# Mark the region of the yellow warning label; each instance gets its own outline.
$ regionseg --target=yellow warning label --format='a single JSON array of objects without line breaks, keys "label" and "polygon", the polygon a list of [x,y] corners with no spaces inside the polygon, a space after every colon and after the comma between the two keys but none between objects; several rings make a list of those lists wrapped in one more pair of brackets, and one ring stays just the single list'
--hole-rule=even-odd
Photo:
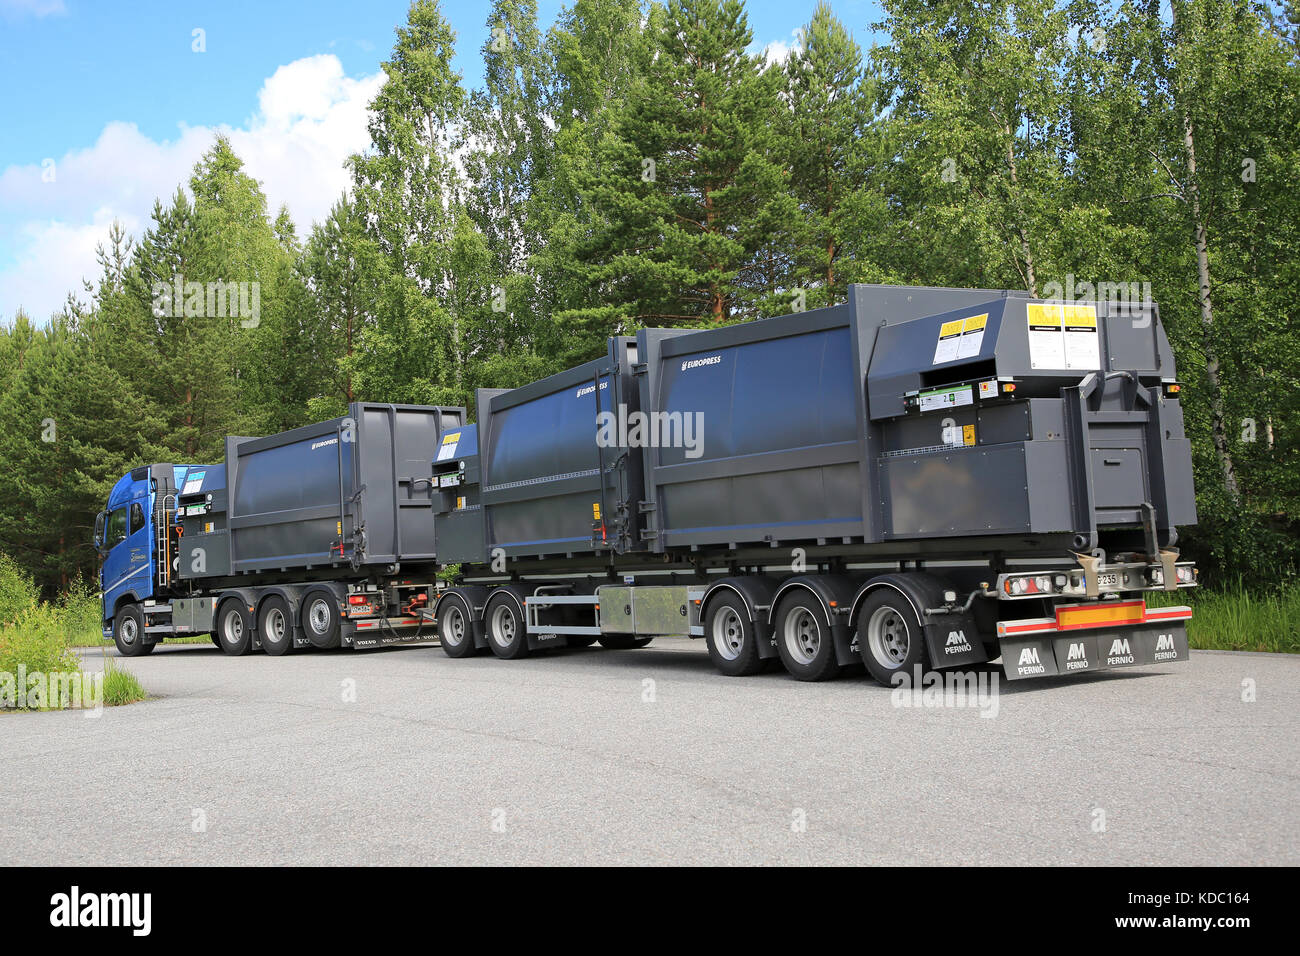
[{"label": "yellow warning label", "polygon": [[963,320],[952,320],[942,324],[940,330],[940,338],[944,338],[961,334],[963,327]]},{"label": "yellow warning label", "polygon": [[450,444],[458,441],[460,437],[460,432],[456,432],[454,433],[450,433],[444,436],[442,443],[444,445]]},{"label": "yellow warning label", "polygon": [[1068,328],[1090,328],[1095,329],[1097,325],[1097,319],[1095,307],[1091,305],[1067,305],[1063,307],[1064,313],[1064,325]]},{"label": "yellow warning label", "polygon": [[982,330],[987,326],[988,313],[970,317],[964,319],[963,332],[968,333]]},{"label": "yellow warning label", "polygon": [[337,534],[341,536],[342,534],[342,525],[341,521],[336,523],[337,527]]},{"label": "yellow warning label", "polygon": [[1062,321],[1063,306],[1059,304],[1031,303],[1026,306],[1029,326],[1048,326],[1061,327]]},{"label": "yellow warning label", "polygon": [[600,504],[594,502],[592,505],[593,520],[599,521],[601,518],[601,511]]},{"label": "yellow warning label", "polygon": [[973,446],[975,443],[975,426],[972,424],[963,425],[962,437],[964,446]]},{"label": "yellow warning label", "polygon": [[461,510],[465,508],[466,498],[462,496],[457,498],[457,504],[456,506],[457,510]]}]

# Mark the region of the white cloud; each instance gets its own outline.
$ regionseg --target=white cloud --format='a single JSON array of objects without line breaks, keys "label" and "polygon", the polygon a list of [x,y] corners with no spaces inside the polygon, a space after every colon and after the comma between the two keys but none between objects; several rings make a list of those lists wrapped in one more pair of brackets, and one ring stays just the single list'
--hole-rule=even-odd
[{"label": "white cloud", "polygon": [[381,86],[383,74],[357,79],[347,77],[335,55],[317,55],[282,66],[262,85],[256,110],[241,128],[180,125],[176,139],[155,142],[128,122],[109,122],[93,145],[53,159],[53,181],[48,181],[48,163],[11,166],[0,172],[0,228],[9,232],[10,264],[0,269],[0,318],[9,319],[20,305],[41,321],[62,306],[68,291],[80,292],[82,278],[92,279],[99,274],[94,253],[96,242],[106,242],[109,226],[115,217],[136,237],[146,225],[155,199],[168,200],[179,184],[187,183],[193,166],[220,131],[228,136],[247,173],[262,182],[272,217],[286,203],[301,235],[324,216],[350,182],[344,159],[368,145],[366,106]]},{"label": "white cloud", "polygon": [[[770,42],[764,46],[761,52],[764,62],[764,69],[776,65],[783,65],[789,58],[792,53],[803,49],[803,27],[791,31],[791,41],[777,40]],[[749,52],[754,53],[754,46],[751,46]]]},{"label": "white cloud", "polygon": [[15,19],[20,16],[29,15],[39,18],[56,14],[61,15],[67,13],[63,0],[0,0],[0,13],[10,19]]}]

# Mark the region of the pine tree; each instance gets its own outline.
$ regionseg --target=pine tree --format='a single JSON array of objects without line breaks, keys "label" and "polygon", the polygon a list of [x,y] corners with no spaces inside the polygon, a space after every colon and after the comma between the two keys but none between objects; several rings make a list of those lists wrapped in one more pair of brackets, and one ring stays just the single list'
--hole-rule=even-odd
[{"label": "pine tree", "polygon": [[642,78],[629,90],[625,110],[599,144],[600,164],[583,176],[583,195],[604,217],[591,240],[579,249],[587,278],[607,304],[567,311],[561,318],[593,335],[647,324],[724,323],[756,315],[755,303],[768,294],[780,235],[791,228],[796,214],[784,174],[771,157],[770,129],[775,117],[780,70],[761,71],[759,59],[746,53],[752,37],[740,0],[670,0],[666,8],[653,8],[647,29],[653,47]]}]

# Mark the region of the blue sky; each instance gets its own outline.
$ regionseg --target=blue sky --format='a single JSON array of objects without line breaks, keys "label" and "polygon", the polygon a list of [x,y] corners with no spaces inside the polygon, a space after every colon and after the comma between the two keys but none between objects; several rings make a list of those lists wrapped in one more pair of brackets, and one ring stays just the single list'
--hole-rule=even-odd
[{"label": "blue sky", "polygon": [[[396,26],[405,21],[409,0],[329,0],[270,2],[93,2],[89,0],[0,0],[0,147],[0,320],[9,320],[19,305],[43,320],[85,276],[95,275],[93,249],[115,217],[135,233],[144,227],[154,197],[170,195],[216,130],[226,131],[275,206],[286,203],[302,231],[323,215],[346,183],[341,171],[342,158],[364,145],[364,105],[376,88],[381,62],[389,55]],[[488,4],[471,0],[443,0],[443,11],[457,32],[457,66],[469,87],[480,83]],[[790,43],[793,31],[808,20],[817,0],[749,0],[747,10],[756,48]],[[864,47],[870,44],[870,23],[880,18],[877,0],[832,0],[832,7]],[[559,0],[537,0],[543,31],[565,5]],[[193,52],[195,29],[203,30],[204,53]]]}]

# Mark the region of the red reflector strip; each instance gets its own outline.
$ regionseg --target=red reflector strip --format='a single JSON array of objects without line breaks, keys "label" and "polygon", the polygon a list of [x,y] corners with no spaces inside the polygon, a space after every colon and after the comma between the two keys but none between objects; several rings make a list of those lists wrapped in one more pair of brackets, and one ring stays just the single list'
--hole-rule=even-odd
[{"label": "red reflector strip", "polygon": [[1151,621],[1180,620],[1190,619],[1192,615],[1192,608],[1185,606],[1148,609],[1146,613],[1146,620]]},{"label": "red reflector strip", "polygon": [[1006,635],[1035,633],[1046,631],[1055,631],[1057,627],[1055,619],[1051,618],[1043,618],[1041,619],[1027,619],[1018,621],[998,622],[997,628],[999,636]]},{"label": "red reflector strip", "polygon": [[[996,631],[1000,637],[1041,633],[1052,633],[1093,628],[1134,626],[1142,623],[1187,620],[1192,617],[1192,608],[1185,606],[1158,608],[1146,608],[1142,601],[1090,605],[1074,605],[1057,609],[1057,619],[1045,618],[998,622]],[[1072,615],[1083,619],[1070,621],[1070,611],[1085,611],[1093,613],[1082,615]],[[1065,615],[1066,621],[1060,620]]]}]

